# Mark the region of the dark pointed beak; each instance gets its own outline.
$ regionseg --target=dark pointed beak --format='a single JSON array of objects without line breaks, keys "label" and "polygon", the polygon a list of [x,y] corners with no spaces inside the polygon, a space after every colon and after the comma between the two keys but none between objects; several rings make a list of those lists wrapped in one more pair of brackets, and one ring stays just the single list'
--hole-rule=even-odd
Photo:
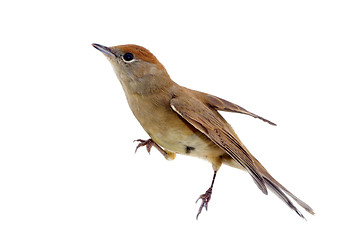
[{"label": "dark pointed beak", "polygon": [[92,46],[103,53],[104,54],[109,57],[115,57],[115,54],[112,52],[110,48],[99,44],[93,43]]}]

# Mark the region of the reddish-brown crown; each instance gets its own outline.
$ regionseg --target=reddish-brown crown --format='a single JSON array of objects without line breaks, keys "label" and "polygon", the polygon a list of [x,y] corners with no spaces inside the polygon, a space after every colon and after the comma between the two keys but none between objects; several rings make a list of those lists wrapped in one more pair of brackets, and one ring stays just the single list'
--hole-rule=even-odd
[{"label": "reddish-brown crown", "polygon": [[137,45],[131,44],[127,44],[129,45],[122,45],[111,47],[111,49],[117,49],[121,50],[124,54],[128,52],[132,53],[136,59],[138,59],[151,63],[156,64],[162,67],[164,67],[162,65],[157,59],[150,51],[143,47]]}]

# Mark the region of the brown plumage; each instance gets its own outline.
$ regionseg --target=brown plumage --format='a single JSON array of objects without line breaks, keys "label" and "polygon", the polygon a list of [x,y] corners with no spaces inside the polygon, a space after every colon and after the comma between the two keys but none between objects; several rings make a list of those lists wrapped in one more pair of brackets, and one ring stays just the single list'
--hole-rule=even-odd
[{"label": "brown plumage", "polygon": [[133,53],[137,59],[140,59],[146,62],[147,62],[158,65],[164,69],[164,67],[151,52],[143,47],[136,45],[130,44],[126,44],[128,45],[124,45],[116,46],[111,48],[114,53],[117,51],[120,52],[125,52],[123,53],[129,52]]},{"label": "brown plumage", "polygon": [[248,111],[240,106],[215,96],[185,88],[173,82],[164,67],[151,52],[142,47],[135,45],[125,45],[107,48],[98,44],[92,45],[105,54],[112,65],[116,74],[122,85],[129,105],[134,115],[151,138],[147,141],[141,140],[137,148],[145,145],[149,152],[154,145],[168,160],[174,159],[177,153],[202,158],[211,162],[214,172],[214,176],[210,188],[199,197],[202,201],[197,217],[203,208],[206,208],[211,197],[216,174],[222,164],[245,170],[250,174],[256,184],[263,193],[267,194],[269,189],[277,195],[302,218],[301,213],[294,205],[289,198],[289,196],[308,212],[314,214],[313,209],[295,196],[273,178],[255,157],[248,151],[232,128],[217,111],[224,111],[242,113],[262,120],[274,126],[274,123]]}]

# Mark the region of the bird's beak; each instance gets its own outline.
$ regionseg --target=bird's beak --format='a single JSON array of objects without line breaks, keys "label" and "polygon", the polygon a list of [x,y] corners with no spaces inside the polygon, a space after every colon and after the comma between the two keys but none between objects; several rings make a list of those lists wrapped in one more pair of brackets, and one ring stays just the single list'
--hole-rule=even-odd
[{"label": "bird's beak", "polygon": [[102,45],[93,43],[92,46],[103,53],[108,57],[112,57],[111,58],[115,57],[115,55],[111,50],[110,48]]}]

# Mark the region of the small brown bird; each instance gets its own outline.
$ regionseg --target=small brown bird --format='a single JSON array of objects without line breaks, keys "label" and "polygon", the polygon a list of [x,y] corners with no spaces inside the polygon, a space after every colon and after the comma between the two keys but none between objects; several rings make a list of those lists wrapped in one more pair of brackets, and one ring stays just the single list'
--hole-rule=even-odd
[{"label": "small brown bird", "polygon": [[91,44],[105,55],[111,64],[123,88],[130,107],[134,115],[151,138],[145,141],[140,139],[136,151],[139,147],[146,146],[149,153],[153,145],[168,160],[173,160],[177,153],[202,158],[211,162],[214,172],[212,182],[207,191],[197,199],[202,201],[196,219],[200,214],[203,208],[207,209],[211,196],[216,174],[223,163],[230,166],[247,171],[264,194],[268,194],[267,187],[276,194],[292,209],[301,217],[305,218],[286,195],[287,194],[309,213],[314,214],[313,209],[295,196],[271,176],[261,164],[248,150],[242,143],[233,129],[217,111],[224,111],[242,113],[262,120],[274,126],[274,123],[248,111],[237,105],[220,98],[201,92],[192,90],[181,86],[172,81],[165,68],[150,51],[140,46],[134,45],[124,45],[112,47],[107,47],[97,44]]}]

